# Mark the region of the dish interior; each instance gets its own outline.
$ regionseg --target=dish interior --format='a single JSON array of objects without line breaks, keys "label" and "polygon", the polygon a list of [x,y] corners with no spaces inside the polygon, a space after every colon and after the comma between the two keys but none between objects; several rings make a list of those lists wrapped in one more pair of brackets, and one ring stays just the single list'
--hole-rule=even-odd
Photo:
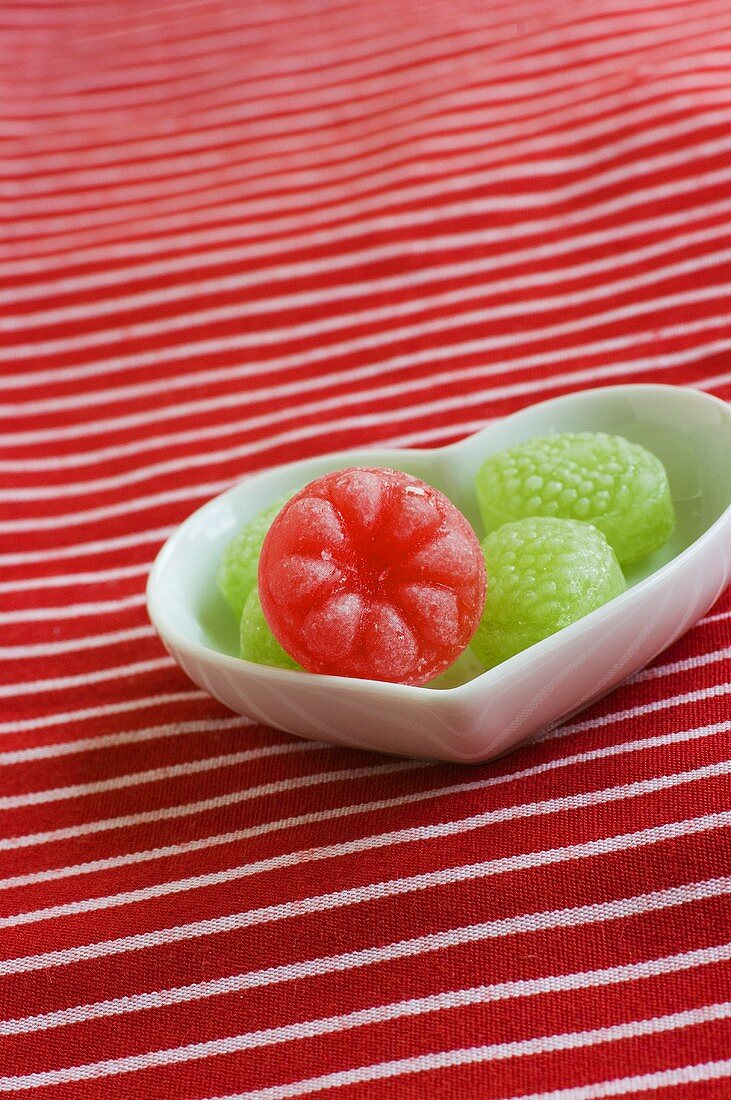
[{"label": "dish interior", "polygon": [[[718,408],[708,403],[688,403],[687,391],[677,391],[677,400],[664,389],[662,400],[639,399],[618,387],[614,397],[611,390],[589,391],[576,399],[556,399],[495,423],[454,446],[432,451],[404,451],[377,449],[328,455],[277,469],[247,480],[197,511],[180,530],[168,549],[175,557],[175,567],[158,571],[170,620],[179,631],[200,645],[238,658],[238,627],[214,580],[224,546],[245,522],[283,493],[296,490],[319,474],[348,465],[391,466],[420,477],[445,492],[465,512],[481,540],[484,536],[474,489],[474,474],[486,456],[532,437],[566,431],[604,431],[621,435],[650,449],[662,460],[668,473],[677,519],[675,530],[665,546],[627,568],[628,586],[636,586],[691,545],[731,504],[731,433]],[[483,670],[469,649],[453,667],[427,686],[431,689],[453,687],[471,680]]]}]

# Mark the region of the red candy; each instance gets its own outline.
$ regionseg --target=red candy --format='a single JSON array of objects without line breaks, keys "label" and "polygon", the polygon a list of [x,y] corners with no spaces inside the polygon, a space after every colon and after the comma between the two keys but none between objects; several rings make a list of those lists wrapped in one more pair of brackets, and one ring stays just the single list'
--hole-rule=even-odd
[{"label": "red candy", "polygon": [[303,667],[312,672],[423,685],[451,665],[468,644],[480,620],[486,599],[486,569],[478,539],[465,517],[442,493],[413,476],[389,469],[351,468],[321,476],[299,492],[282,508],[266,536],[260,558],[258,580],[260,598],[266,620],[279,643]]}]

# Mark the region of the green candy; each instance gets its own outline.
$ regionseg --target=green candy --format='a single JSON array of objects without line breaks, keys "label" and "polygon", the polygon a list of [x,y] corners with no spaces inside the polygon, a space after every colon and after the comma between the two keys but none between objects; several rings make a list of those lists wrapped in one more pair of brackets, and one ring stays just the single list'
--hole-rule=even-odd
[{"label": "green candy", "polygon": [[289,656],[275,638],[263,614],[256,586],[249,594],[242,613],[240,627],[240,654],[242,658],[256,663],[291,669],[301,669],[300,665]]},{"label": "green candy", "polygon": [[675,516],[666,472],[660,460],[648,450],[621,437],[603,433],[581,432],[539,437],[489,457],[479,469],[476,480],[477,496],[486,532],[494,531],[504,523],[532,516],[558,517],[591,523],[603,532],[621,563],[629,563],[660,547],[673,531]]},{"label": "green candy", "polygon": [[259,513],[245,525],[229,543],[224,552],[216,579],[219,590],[227,601],[237,620],[240,620],[246,601],[251,591],[256,588],[260,552],[265,537],[273,521],[288,497],[283,497]]},{"label": "green candy", "polygon": [[483,542],[488,574],[488,589],[485,611],[471,644],[473,651],[486,667],[490,668],[574,622],[624,591],[626,583],[615,554],[602,533],[590,524],[563,519],[535,517],[504,524]]}]

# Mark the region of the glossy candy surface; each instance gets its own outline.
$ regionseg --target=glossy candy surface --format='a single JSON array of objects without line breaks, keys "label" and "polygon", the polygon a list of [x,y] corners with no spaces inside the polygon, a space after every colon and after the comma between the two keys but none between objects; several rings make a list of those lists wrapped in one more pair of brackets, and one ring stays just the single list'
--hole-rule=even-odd
[{"label": "glossy candy surface", "polygon": [[488,669],[584,616],[624,591],[626,583],[614,553],[603,534],[592,525],[570,520],[536,517],[505,524],[482,543],[490,579],[485,612],[470,647]]},{"label": "glossy candy surface", "polygon": [[631,562],[659,547],[666,541],[674,526],[675,517],[666,471],[658,458],[648,450],[621,437],[604,433],[580,432],[538,437],[491,456],[479,468],[476,483],[479,504],[486,532],[494,531],[503,523],[531,516],[548,516],[590,522],[603,531],[621,563]]},{"label": "glossy candy surface", "polygon": [[476,535],[463,515],[442,493],[414,477],[391,469],[354,467],[321,476],[298,493],[281,509],[264,540],[259,567],[259,593],[265,617],[281,646],[307,670],[314,672],[412,684],[425,684],[449,666],[468,645],[483,611],[486,579],[485,564]]}]

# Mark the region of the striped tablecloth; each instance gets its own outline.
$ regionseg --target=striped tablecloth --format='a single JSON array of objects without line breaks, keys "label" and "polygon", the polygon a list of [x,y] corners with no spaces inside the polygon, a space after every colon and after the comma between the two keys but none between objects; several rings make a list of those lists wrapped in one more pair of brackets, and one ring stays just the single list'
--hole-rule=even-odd
[{"label": "striped tablecloth", "polygon": [[192,686],[165,654],[145,615],[143,590],[149,565],[166,534],[200,503],[252,470],[354,443],[442,444],[542,397],[614,381],[680,382],[731,398],[731,11],[728,0],[450,0],[137,0],[9,0],[1,5],[2,72],[0,520],[0,1092],[45,1098],[402,1097],[569,1100],[622,1096],[731,1097],[731,744],[731,600],[729,596],[650,668],[547,739],[478,769],[405,762],[302,742],[235,717]]}]

